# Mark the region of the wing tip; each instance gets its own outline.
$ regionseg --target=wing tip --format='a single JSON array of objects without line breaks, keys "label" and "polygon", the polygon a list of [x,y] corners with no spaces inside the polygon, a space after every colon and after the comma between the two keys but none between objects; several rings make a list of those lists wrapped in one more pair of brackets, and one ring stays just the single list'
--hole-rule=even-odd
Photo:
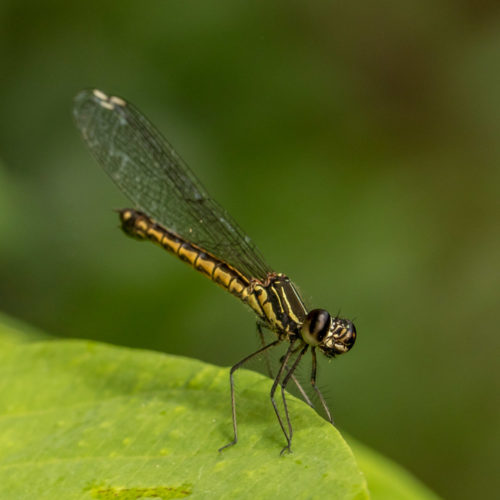
[{"label": "wing tip", "polygon": [[101,90],[95,88],[93,89],[86,89],[81,91],[76,95],[75,100],[76,103],[83,101],[91,100],[100,106],[106,109],[112,110],[116,107],[124,107],[128,104],[125,100],[120,97],[116,96],[110,96]]}]

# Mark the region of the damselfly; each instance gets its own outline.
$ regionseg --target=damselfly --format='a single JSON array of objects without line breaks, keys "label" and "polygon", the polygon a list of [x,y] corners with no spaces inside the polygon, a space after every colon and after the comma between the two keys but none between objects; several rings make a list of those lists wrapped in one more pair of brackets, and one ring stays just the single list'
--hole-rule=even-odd
[{"label": "damselfly", "polygon": [[[92,154],[121,190],[133,202],[134,207],[118,211],[123,231],[134,238],[152,241],[184,261],[241,300],[256,312],[258,319],[257,326],[263,346],[233,366],[230,371],[230,386],[234,439],[220,450],[235,444],[238,439],[233,373],[248,361],[283,342],[288,343],[286,352],[281,359],[270,393],[272,405],[287,442],[282,451],[291,451],[292,431],[284,390],[291,379],[308,404],[314,406],[294,374],[297,367],[307,351],[311,351],[312,361],[311,384],[329,420],[333,425],[333,419],[324,398],[316,385],[317,355],[318,350],[329,358],[346,352],[355,344],[356,330],[351,321],[331,315],[324,309],[307,310],[296,288],[286,275],[272,271],[264,261],[259,251],[234,220],[211,198],[193,173],[168,142],[140,111],[121,98],[107,95],[99,90],[84,90],[75,97],[74,116],[78,127]],[[275,333],[277,339],[265,345],[262,328],[266,328]],[[283,419],[274,396],[279,385],[281,389],[284,414]]]}]

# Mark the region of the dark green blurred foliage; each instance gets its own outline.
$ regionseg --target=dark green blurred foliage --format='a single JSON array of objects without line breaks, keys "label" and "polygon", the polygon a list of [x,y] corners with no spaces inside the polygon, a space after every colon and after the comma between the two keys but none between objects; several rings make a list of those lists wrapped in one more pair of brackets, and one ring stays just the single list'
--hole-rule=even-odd
[{"label": "dark green blurred foliage", "polygon": [[275,270],[288,273],[300,286],[308,302],[355,319],[360,337],[351,354],[321,367],[320,384],[329,396],[339,426],[403,463],[447,498],[494,498],[497,442],[493,441],[499,418],[496,360],[499,346],[497,319],[500,291],[498,218],[500,145],[500,19],[498,2],[408,0],[400,2],[172,2],[158,0],[146,2],[3,2],[0,8],[0,117],[0,309],[57,335],[88,338],[179,353],[228,366],[257,346],[252,314],[208,281],[151,245],[134,242],[120,234],[114,209],[128,204],[87,153],[71,121],[71,98],[81,88],[94,86],[134,101],[161,129],[210,190],[251,235]]}]

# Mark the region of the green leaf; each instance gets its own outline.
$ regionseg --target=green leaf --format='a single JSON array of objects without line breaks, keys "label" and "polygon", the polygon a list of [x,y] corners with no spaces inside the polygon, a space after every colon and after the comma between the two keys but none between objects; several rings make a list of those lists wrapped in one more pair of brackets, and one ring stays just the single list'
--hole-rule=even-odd
[{"label": "green leaf", "polygon": [[[228,370],[183,358],[84,341],[54,341],[22,342],[33,339],[32,335],[16,337],[14,328],[0,326],[0,345],[9,345],[0,355],[0,496],[1,500],[44,499],[104,499],[237,498],[296,498],[369,499],[368,487],[350,449],[338,431],[302,402],[290,396],[289,404],[294,426],[293,454],[279,456],[284,440],[269,401],[270,380],[260,375],[242,370],[237,379],[237,396],[240,440],[237,445],[220,452],[216,450],[232,439],[229,397]],[[370,477],[389,483],[394,482],[390,472],[376,475],[378,457],[365,454],[362,461]],[[403,495],[384,498],[432,498]],[[410,480],[402,489],[414,487]]]},{"label": "green leaf", "polygon": [[372,500],[438,500],[439,498],[435,493],[431,491],[403,468],[358,442],[350,437],[346,437],[347,442],[351,446],[357,461],[367,480]]},{"label": "green leaf", "polygon": [[291,397],[290,406],[295,425],[294,454],[279,457],[284,440],[269,403],[269,380],[252,372],[241,372],[238,382],[238,407],[240,418],[240,443],[220,453],[216,450],[232,438],[228,392],[228,371],[199,362],[145,351],[139,351],[83,341],[51,341],[17,345],[0,357],[0,417],[2,421],[0,435],[0,499],[143,498],[251,498],[318,498],[329,492],[330,498],[368,498],[367,487],[350,450],[338,432],[304,405]]},{"label": "green leaf", "polygon": [[20,343],[36,341],[42,340],[50,338],[49,336],[32,327],[27,325],[20,321],[11,318],[0,312],[0,352],[4,352],[9,348]]}]

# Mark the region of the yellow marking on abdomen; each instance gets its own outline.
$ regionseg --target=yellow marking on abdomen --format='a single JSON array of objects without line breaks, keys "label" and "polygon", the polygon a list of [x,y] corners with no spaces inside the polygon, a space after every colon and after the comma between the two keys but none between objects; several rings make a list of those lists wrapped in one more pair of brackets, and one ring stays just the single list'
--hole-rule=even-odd
[{"label": "yellow marking on abdomen", "polygon": [[187,241],[156,223],[146,215],[133,210],[122,210],[120,214],[124,231],[130,235],[142,239],[149,239],[174,254],[181,260],[188,263],[195,269],[248,304],[263,318],[263,313],[254,294],[249,292],[250,288],[248,280],[236,270],[227,264]]},{"label": "yellow marking on abdomen", "polygon": [[213,281],[227,289],[229,288],[229,284],[232,278],[233,278],[233,274],[229,270],[220,266],[214,268],[212,276]]},{"label": "yellow marking on abdomen", "polygon": [[163,232],[157,229],[153,226],[153,227],[150,226],[147,230],[147,234],[150,239],[161,244],[164,234]]},{"label": "yellow marking on abdomen", "polygon": [[159,242],[162,247],[176,255],[178,255],[179,248],[181,247],[182,243],[177,239],[172,238],[170,235],[164,234],[160,242]]},{"label": "yellow marking on abdomen", "polygon": [[200,253],[194,265],[195,269],[206,275],[207,277],[211,278],[214,268],[216,264],[213,259],[209,257],[202,253]]},{"label": "yellow marking on abdomen", "polygon": [[237,278],[236,277],[229,285],[229,286],[228,290],[233,294],[238,296],[242,296],[241,295],[245,287],[245,285]]},{"label": "yellow marking on abdomen", "polygon": [[249,293],[249,287],[245,287],[241,295],[241,299],[253,309],[257,313],[259,317],[265,319],[265,315],[255,294],[256,293]]},{"label": "yellow marking on abdomen", "polygon": [[[152,225],[148,225],[146,233],[147,237],[152,241],[160,245],[168,251],[177,255],[182,243],[176,238],[175,238],[170,234],[163,231],[156,226]],[[144,220],[134,226],[139,226],[142,232],[143,228],[148,224]]]},{"label": "yellow marking on abdomen", "polygon": [[194,249],[188,243],[184,243],[180,245],[180,246],[177,252],[178,257],[182,260],[189,263],[190,265],[194,266],[195,261],[199,254],[199,251]]}]

